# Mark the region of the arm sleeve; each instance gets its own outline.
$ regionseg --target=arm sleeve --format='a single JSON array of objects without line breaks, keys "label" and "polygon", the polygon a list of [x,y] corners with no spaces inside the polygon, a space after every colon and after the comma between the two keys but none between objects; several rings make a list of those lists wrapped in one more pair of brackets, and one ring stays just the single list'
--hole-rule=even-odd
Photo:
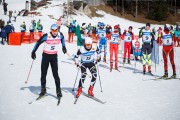
[{"label": "arm sleeve", "polygon": [[134,40],[134,34],[132,32],[132,40]]},{"label": "arm sleeve", "polygon": [[47,40],[48,35],[46,34],[44,34],[36,43],[33,49],[33,52],[37,52],[36,51],[40,45],[41,44],[46,40]]},{"label": "arm sleeve", "polygon": [[139,38],[143,37],[142,36],[142,32],[143,28],[141,28],[141,30],[139,32]]},{"label": "arm sleeve", "polygon": [[98,59],[100,57],[101,53],[100,49],[97,47],[96,51]]},{"label": "arm sleeve", "polygon": [[64,35],[61,33],[60,32],[60,37],[62,46],[66,46],[65,45]]},{"label": "arm sleeve", "polygon": [[125,35],[125,31],[121,36],[122,40],[124,40]]},{"label": "arm sleeve", "polygon": [[80,49],[78,49],[77,54],[75,56],[75,63],[78,63],[78,58],[81,53]]}]

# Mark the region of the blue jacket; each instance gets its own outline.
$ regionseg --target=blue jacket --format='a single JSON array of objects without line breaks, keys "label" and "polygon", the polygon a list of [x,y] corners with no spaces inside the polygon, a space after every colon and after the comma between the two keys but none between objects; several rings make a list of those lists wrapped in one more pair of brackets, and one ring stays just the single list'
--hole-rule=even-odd
[{"label": "blue jacket", "polygon": [[7,36],[7,34],[6,27],[3,27],[1,31],[1,36],[2,38],[6,38]]},{"label": "blue jacket", "polygon": [[6,25],[5,27],[6,29],[7,34],[8,33],[13,32],[13,29],[11,25]]}]

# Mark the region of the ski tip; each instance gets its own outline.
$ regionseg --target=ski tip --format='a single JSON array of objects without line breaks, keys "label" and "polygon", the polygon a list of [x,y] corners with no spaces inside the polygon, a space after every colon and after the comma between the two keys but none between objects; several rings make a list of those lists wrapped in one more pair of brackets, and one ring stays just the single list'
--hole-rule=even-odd
[{"label": "ski tip", "polygon": [[32,104],[32,102],[27,103],[30,104]]}]

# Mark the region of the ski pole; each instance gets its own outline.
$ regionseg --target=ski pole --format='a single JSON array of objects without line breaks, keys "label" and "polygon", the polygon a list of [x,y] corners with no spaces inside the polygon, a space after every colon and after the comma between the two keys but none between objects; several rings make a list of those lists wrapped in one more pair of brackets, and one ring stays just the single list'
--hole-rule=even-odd
[{"label": "ski pole", "polygon": [[66,52],[66,53],[71,59],[71,55],[70,57],[69,53]]},{"label": "ski pole", "polygon": [[99,78],[100,85],[101,91],[102,93],[102,88],[100,76],[99,71],[98,63],[97,62],[97,67]]},{"label": "ski pole", "polygon": [[76,76],[76,78],[74,84],[72,91],[74,91],[74,88],[77,80],[78,74],[80,69],[79,68]]},{"label": "ski pole", "polygon": [[134,72],[135,74],[136,67],[136,63],[137,59],[136,61],[136,55],[134,59],[135,63]]},{"label": "ski pole", "polygon": [[[177,61],[177,54],[176,49],[177,48],[173,47],[174,51],[175,61],[173,61],[177,63],[176,70],[177,68],[176,72],[177,71],[176,73],[178,73],[178,69],[179,65]],[[180,80],[180,79],[179,78],[179,80]]]},{"label": "ski pole", "polygon": [[29,79],[29,76],[33,65],[34,59],[33,59],[29,72],[27,79],[27,80],[25,81],[26,85]]}]

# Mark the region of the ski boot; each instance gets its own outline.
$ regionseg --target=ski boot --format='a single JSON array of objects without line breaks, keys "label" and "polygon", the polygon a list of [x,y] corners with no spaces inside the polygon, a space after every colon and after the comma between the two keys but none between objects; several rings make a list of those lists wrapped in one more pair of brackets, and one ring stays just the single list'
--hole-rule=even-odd
[{"label": "ski boot", "polygon": [[153,75],[151,71],[151,66],[148,66],[148,72],[152,77]]},{"label": "ski boot", "polygon": [[94,96],[93,91],[93,86],[90,86],[88,91],[88,95],[93,97]]},{"label": "ski boot", "polygon": [[124,65],[126,61],[126,60],[124,57],[123,62]]},{"label": "ski boot", "polygon": [[106,62],[106,56],[104,56],[103,61]]},{"label": "ski boot", "polygon": [[45,95],[46,93],[46,88],[41,88],[41,94],[40,92],[39,97],[41,97]]},{"label": "ski boot", "polygon": [[115,65],[115,70],[118,70],[118,66],[116,62]]},{"label": "ski boot", "polygon": [[1,44],[4,45],[5,45],[4,41],[2,39]]},{"label": "ski boot", "polygon": [[57,95],[57,97],[59,100],[62,96],[61,89],[57,89],[56,91]]},{"label": "ski boot", "polygon": [[128,59],[128,64],[132,64],[130,62],[130,59]]},{"label": "ski boot", "polygon": [[146,70],[146,65],[143,65],[143,73],[145,76]]},{"label": "ski boot", "polygon": [[176,79],[176,73],[174,72],[172,76],[171,75],[170,79]]},{"label": "ski boot", "polygon": [[166,71],[163,76],[162,77],[162,78],[167,79],[168,77],[168,73]]},{"label": "ski boot", "polygon": [[110,73],[112,71],[113,67],[113,63],[111,61],[110,63]]},{"label": "ski boot", "polygon": [[76,93],[76,98],[77,98],[81,95],[82,91],[82,87],[79,87]]}]

